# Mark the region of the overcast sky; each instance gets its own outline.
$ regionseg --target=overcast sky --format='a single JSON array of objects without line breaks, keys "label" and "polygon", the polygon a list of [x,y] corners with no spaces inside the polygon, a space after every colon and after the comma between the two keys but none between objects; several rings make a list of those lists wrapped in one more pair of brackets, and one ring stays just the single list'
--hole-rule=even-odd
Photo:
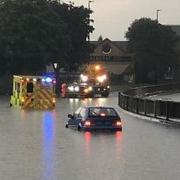
[{"label": "overcast sky", "polygon": [[[91,40],[97,40],[100,34],[104,38],[108,38],[112,40],[126,40],[124,36],[128,28],[134,20],[143,17],[148,17],[152,19],[156,19],[156,10],[159,9],[163,10],[159,12],[159,21],[161,24],[180,25],[180,0],[95,0],[90,4],[91,8],[94,12],[91,16],[94,20],[93,25],[95,29],[91,36]],[[71,0],[77,6],[84,5],[86,8],[88,5],[88,0]],[[68,3],[70,0],[64,0],[62,1]]]}]

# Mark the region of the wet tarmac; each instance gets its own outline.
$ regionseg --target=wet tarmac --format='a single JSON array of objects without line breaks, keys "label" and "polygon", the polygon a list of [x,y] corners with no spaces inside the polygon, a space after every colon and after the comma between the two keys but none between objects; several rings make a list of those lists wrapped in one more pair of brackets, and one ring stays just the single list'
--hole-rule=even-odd
[{"label": "wet tarmac", "polygon": [[[125,111],[121,111],[117,105],[117,93],[113,93],[109,98],[81,99],[58,99],[56,109],[52,111],[25,111],[9,106],[8,98],[4,97],[0,97],[0,180],[98,180],[153,180],[180,180],[180,129],[151,122],[129,115]],[[106,105],[115,107],[118,110],[123,121],[123,132],[78,132],[74,130],[65,128],[65,123],[67,119],[67,114],[74,112],[82,104]]]}]

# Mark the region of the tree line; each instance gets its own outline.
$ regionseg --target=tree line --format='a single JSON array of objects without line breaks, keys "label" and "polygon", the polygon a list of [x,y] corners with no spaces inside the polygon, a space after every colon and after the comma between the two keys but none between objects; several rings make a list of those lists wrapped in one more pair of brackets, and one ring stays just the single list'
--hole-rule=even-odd
[{"label": "tree line", "polygon": [[89,22],[89,18],[92,11],[82,6],[77,7],[72,3],[69,4],[63,3],[57,0],[0,0],[0,74],[8,73],[11,74],[29,74],[41,72],[46,68],[46,65],[57,63],[56,71],[59,71],[60,67],[66,70],[76,70],[81,63],[86,61],[89,53],[89,45],[86,40],[89,34],[93,29]]},{"label": "tree line", "polygon": [[[72,3],[68,4],[62,3],[58,0],[0,0],[0,76],[6,73],[11,74],[37,74],[45,70],[46,66],[51,64],[58,73],[61,67],[68,71],[77,70],[79,66],[87,62],[90,51],[91,50],[89,42],[87,40],[89,33],[93,32],[94,28],[88,23],[93,20],[88,19],[92,11],[82,6],[77,7]],[[142,18],[133,21],[125,35],[128,41],[128,51],[131,53],[134,64],[134,69],[136,82],[147,82],[152,81],[156,82],[158,78],[163,76],[164,72],[175,69],[177,65],[177,55],[175,48],[178,38],[169,26],[162,25],[155,20],[148,18]],[[59,64],[55,69],[54,63]]]}]

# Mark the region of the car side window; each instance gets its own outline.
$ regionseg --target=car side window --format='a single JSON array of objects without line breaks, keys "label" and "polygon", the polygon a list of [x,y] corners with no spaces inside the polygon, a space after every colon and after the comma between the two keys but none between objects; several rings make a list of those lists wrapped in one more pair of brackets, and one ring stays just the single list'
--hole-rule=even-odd
[{"label": "car side window", "polygon": [[80,116],[81,118],[85,118],[86,114],[86,108],[82,108],[80,112]]},{"label": "car side window", "polygon": [[74,114],[74,118],[78,118],[80,116],[80,112],[82,108],[81,107],[77,109]]}]

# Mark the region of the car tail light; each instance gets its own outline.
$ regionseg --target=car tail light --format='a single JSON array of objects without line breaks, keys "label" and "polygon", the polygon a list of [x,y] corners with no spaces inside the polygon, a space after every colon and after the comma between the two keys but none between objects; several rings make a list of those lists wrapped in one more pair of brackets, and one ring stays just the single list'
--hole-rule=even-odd
[{"label": "car tail light", "polygon": [[101,113],[100,116],[104,116],[105,118],[106,114],[105,113]]},{"label": "car tail light", "polygon": [[86,127],[90,127],[91,126],[91,122],[89,121],[85,121],[84,126]]},{"label": "car tail light", "polygon": [[117,121],[116,124],[116,126],[120,127],[122,125],[121,121]]}]

